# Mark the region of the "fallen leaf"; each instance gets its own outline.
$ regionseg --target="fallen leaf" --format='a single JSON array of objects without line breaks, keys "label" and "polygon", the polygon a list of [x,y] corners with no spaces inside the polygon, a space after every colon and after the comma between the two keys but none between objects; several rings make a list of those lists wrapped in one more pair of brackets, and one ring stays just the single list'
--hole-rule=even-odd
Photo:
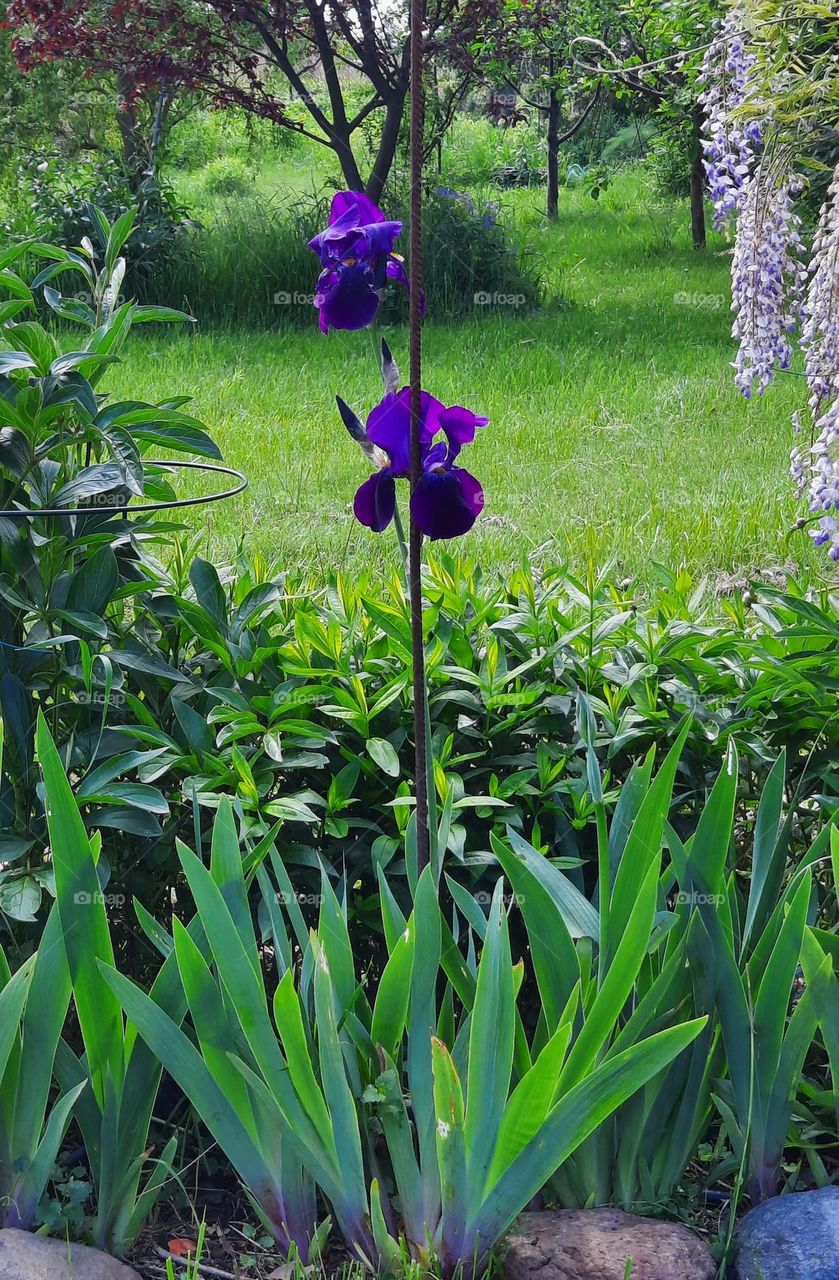
[{"label": "fallen leaf", "polygon": [[181,1256],[188,1255],[196,1252],[196,1242],[186,1238],[173,1238],[168,1241],[168,1251],[175,1256]]}]

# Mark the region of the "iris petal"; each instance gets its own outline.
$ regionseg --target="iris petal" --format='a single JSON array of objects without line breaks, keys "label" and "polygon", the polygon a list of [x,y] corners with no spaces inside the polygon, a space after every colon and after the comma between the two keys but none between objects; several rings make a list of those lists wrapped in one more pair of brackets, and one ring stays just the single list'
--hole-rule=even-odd
[{"label": "iris petal", "polygon": [[360,229],[364,236],[368,255],[377,257],[381,254],[390,254],[396,241],[403,229],[403,224],[398,221],[385,221],[378,223],[363,225]]},{"label": "iris petal", "polygon": [[410,507],[413,520],[422,532],[432,540],[461,536],[470,530],[484,505],[483,491],[477,479],[468,472],[458,467],[447,471],[425,471],[417,484],[411,497]]},{"label": "iris petal", "polygon": [[362,260],[373,267],[381,258],[389,255],[402,230],[402,222],[392,221],[363,225],[357,224],[351,211],[343,218],[317,235],[309,243],[309,247],[320,256],[323,265],[327,266],[344,262],[348,259]]},{"label": "iris petal", "polygon": [[357,224],[366,224],[385,221],[384,214],[374,202],[362,192],[344,191],[335,194],[332,201],[329,218],[329,224],[333,225],[349,211],[354,211],[357,215]]},{"label": "iris petal", "polygon": [[[403,387],[400,391],[387,395],[372,411],[367,422],[367,434],[372,441],[388,453],[394,470],[399,473],[407,473],[410,463],[411,392],[409,387]],[[428,393],[422,392],[420,438],[423,448],[429,444],[439,428],[440,415],[443,410],[443,404]]]},{"label": "iris petal", "polygon": [[440,416],[440,426],[448,438],[450,446],[449,461],[453,461],[460,451],[463,445],[473,442],[477,429],[488,424],[489,418],[476,415],[471,411],[460,406],[452,406],[445,409]]},{"label": "iris petal", "polygon": [[338,269],[328,268],[320,276],[314,302],[320,313],[321,328],[325,333],[331,328],[346,330],[357,330],[368,326],[376,316],[380,303],[380,298],[374,287],[374,277],[370,268],[362,263]]},{"label": "iris petal", "polygon": [[[404,259],[398,254],[390,253],[387,260],[387,277],[401,284],[409,291],[410,287],[410,281]],[[420,307],[422,318],[426,313],[426,296],[423,289],[420,294]]]},{"label": "iris petal", "polygon": [[376,532],[381,532],[387,527],[393,518],[395,510],[395,481],[389,468],[375,473],[358,488],[354,500],[354,513],[359,522]]}]

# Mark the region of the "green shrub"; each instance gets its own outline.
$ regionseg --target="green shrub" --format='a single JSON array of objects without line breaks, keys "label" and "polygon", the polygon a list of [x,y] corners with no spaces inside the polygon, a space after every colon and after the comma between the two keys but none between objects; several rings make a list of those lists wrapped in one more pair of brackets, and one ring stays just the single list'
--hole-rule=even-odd
[{"label": "green shrub", "polygon": [[[736,735],[744,763],[737,803],[744,829],[751,827],[753,804],[779,750],[788,749],[787,796],[796,796],[796,846],[805,847],[821,823],[819,806],[836,807],[839,724],[833,714],[831,681],[839,677],[839,621],[834,606],[762,589],[750,619],[735,605],[725,620],[704,617],[676,577],[648,609],[606,576],[583,583],[560,571],[538,579],[521,569],[507,583],[487,578],[452,556],[432,557],[425,577],[432,738],[438,802],[453,805],[445,860],[464,871],[468,888],[487,892],[495,876],[491,842],[510,827],[540,850],[562,859],[577,889],[590,893],[596,852],[591,825],[594,808],[577,712],[579,689],[588,689],[607,809],[611,814],[636,760],[653,745],[669,750],[687,713],[692,722],[681,758],[672,817],[675,831],[686,838],[717,772],[721,749]],[[111,687],[100,664],[93,666],[91,691],[101,709],[101,733],[82,737],[76,749],[94,752],[87,767],[109,767],[106,785],[92,796],[80,795],[87,821],[96,823],[96,800],[154,791],[177,823],[204,830],[223,796],[236,800],[247,839],[259,841],[280,820],[286,852],[304,892],[318,864],[347,870],[358,911],[377,888],[377,868],[406,877],[402,851],[413,771],[411,694],[403,660],[410,640],[406,600],[400,582],[333,580],[327,586],[282,575],[272,578],[264,565],[224,579],[205,561],[177,560],[166,579],[135,595],[133,623],[108,654],[115,676]],[[177,871],[172,840],[125,824],[112,871],[128,895],[148,902]],[[29,858],[35,865],[44,848],[36,842]]]},{"label": "green shrub", "polygon": [[445,139],[443,153],[443,180],[457,187],[484,186],[496,181],[500,174],[517,175],[516,181],[510,176],[505,185],[525,185],[544,183],[546,173],[546,146],[542,121],[536,114],[530,121],[505,128],[488,120],[459,116]]},{"label": "green shrub", "polygon": [[112,225],[133,209],[132,233],[122,250],[133,288],[148,297],[146,281],[155,270],[162,274],[177,257],[184,236],[191,223],[170,185],[148,176],[136,190],[132,190],[117,160],[90,162],[69,169],[61,157],[32,155],[19,165],[16,200],[5,228],[10,238],[16,240],[38,238],[70,250],[80,244],[85,236],[96,241],[100,233],[93,210],[98,208]]},{"label": "green shrub", "polygon": [[653,137],[644,165],[652,176],[656,190],[667,196],[683,198],[689,195],[692,155],[697,145],[690,122],[684,122],[678,129],[671,122],[666,132]]},{"label": "green shrub", "polygon": [[[49,705],[52,727],[101,826],[115,825],[157,836],[161,829],[155,817],[169,812],[161,793],[145,786],[112,787],[115,774],[103,766],[104,711],[121,681],[113,661],[133,623],[133,599],[155,582],[155,565],[144,547],[165,538],[167,529],[140,512],[134,520],[122,512],[132,498],[164,501],[174,496],[165,470],[147,460],[149,448],[213,457],[220,455],[199,422],[182,411],[183,398],[156,405],[136,401],[109,402],[102,380],[135,323],[188,320],[189,316],[120,299],[126,267],[122,252],[132,233],[136,213],[132,208],[111,227],[100,209],[90,208],[93,239],[71,251],[42,243],[5,249],[0,287],[12,297],[0,303],[0,509],[29,513],[0,519],[0,711],[6,726],[5,758],[0,764],[0,850],[0,909],[10,918],[31,923],[51,882],[42,855],[48,844],[43,798],[33,764],[36,715],[39,706]],[[52,330],[30,318],[41,285],[49,315],[83,331],[64,353]],[[46,264],[30,286],[15,269],[27,254]],[[101,701],[94,694],[94,685],[105,692]],[[67,296],[56,286],[70,282]]]},{"label": "green shrub", "polygon": [[252,164],[266,158],[275,158],[278,154],[291,151],[299,144],[299,138],[292,132],[228,107],[225,111],[198,109],[189,112],[172,126],[165,139],[164,156],[166,164],[176,170],[191,173],[202,169],[217,160],[233,159]]},{"label": "green shrub", "polygon": [[224,203],[203,226],[193,228],[181,244],[181,253],[165,272],[153,276],[148,285],[150,294],[172,306],[185,307],[204,324],[245,324],[269,328],[284,324],[317,325],[313,299],[318,273],[317,260],[306,244],[326,222],[328,201],[305,200],[279,204],[254,196]]},{"label": "green shrub", "polygon": [[[429,308],[437,315],[479,314],[486,310],[499,309],[513,315],[532,310],[544,300],[542,266],[525,242],[520,244],[506,222],[504,207],[440,185],[429,193],[424,211],[423,282]],[[405,299],[392,292],[385,299],[392,315],[399,306],[404,310]],[[400,213],[408,226],[407,208],[403,206]]]},{"label": "green shrub", "polygon": [[613,167],[618,167],[628,162],[642,158],[646,154],[650,144],[657,132],[654,123],[647,121],[626,125],[604,143],[600,157],[601,163]]},{"label": "green shrub", "polygon": [[211,195],[233,196],[247,193],[252,190],[254,178],[253,172],[245,161],[235,156],[223,156],[209,162],[202,171],[200,176],[203,187]]}]

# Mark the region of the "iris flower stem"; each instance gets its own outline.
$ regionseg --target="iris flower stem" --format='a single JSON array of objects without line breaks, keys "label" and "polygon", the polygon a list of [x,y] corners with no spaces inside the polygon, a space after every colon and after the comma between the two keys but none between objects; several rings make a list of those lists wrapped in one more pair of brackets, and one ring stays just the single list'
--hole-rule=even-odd
[{"label": "iris flower stem", "polygon": [[[410,263],[409,317],[411,406],[410,475],[412,492],[420,477],[422,469],[420,434],[422,366],[422,195],[424,128],[423,45],[423,20],[424,0],[411,0],[410,19]],[[409,572],[413,674],[417,847],[418,870],[422,870],[430,861],[430,844],[428,814],[428,771],[426,721],[427,695],[425,675],[422,593],[422,533],[411,518],[409,534]]]},{"label": "iris flower stem", "polygon": [[394,512],[394,526],[402,562],[403,574],[404,581],[407,589],[409,586],[409,548],[406,540],[398,504],[396,504]]}]

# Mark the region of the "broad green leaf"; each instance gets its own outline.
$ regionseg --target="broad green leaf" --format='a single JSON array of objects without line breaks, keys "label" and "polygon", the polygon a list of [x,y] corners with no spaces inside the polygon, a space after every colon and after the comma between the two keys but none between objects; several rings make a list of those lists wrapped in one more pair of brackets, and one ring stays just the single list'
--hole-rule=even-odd
[{"label": "broad green leaf", "polygon": [[100,1105],[104,1108],[106,1081],[110,1078],[119,1090],[123,1074],[123,1025],[121,1008],[111,989],[103,982],[99,961],[113,968],[114,957],[102,893],[87,834],[44,717],[40,714],[36,733],[38,756],[43,774],[47,799],[47,817],[55,877],[58,908],[76,1008],[90,1066],[93,1087]]},{"label": "broad green leaf", "polygon": [[196,1110],[248,1187],[263,1185],[270,1180],[263,1158],[246,1125],[236,1113],[228,1098],[206,1066],[201,1055],[178,1026],[159,1006],[122,974],[115,970],[102,967],[103,979],[123,1006],[128,1017],[168,1072],[190,1100]]},{"label": "broad green leaf", "polygon": [[755,823],[751,872],[747,910],[743,932],[743,950],[748,951],[752,933],[756,925],[762,925],[771,912],[783,875],[786,850],[784,843],[779,843],[785,780],[786,753],[782,752],[773,766],[764,784]]},{"label": "broad green leaf", "polygon": [[0,1080],[2,1080],[8,1061],[16,1042],[20,1023],[31,985],[36,959],[33,955],[12,975],[0,992]]},{"label": "broad green leaf", "polygon": [[229,1056],[237,1047],[221,993],[200,951],[176,917],[173,921],[173,940],[178,969],[205,1064],[223,1091],[230,1105],[256,1142],[259,1138],[250,1109],[247,1087],[241,1075],[232,1064]]},{"label": "broad green leaf", "polygon": [[464,1113],[464,1104],[460,1081],[447,1047],[435,1037],[432,1041],[432,1061],[436,1118],[436,1147],[440,1179],[442,1213],[440,1231],[445,1244],[446,1253],[456,1256],[464,1250],[469,1211],[470,1177],[468,1154],[469,1138]]},{"label": "broad green leaf", "polygon": [[658,885],[658,866],[656,861],[649,866],[644,880],[636,892],[636,901],[627,925],[618,943],[614,958],[586,1015],[584,1023],[570,1051],[560,1079],[560,1087],[566,1091],[585,1077],[614,1030],[628,998],[638,980],[639,972],[647,953],[655,913]]},{"label": "broad green leaf", "polygon": [[486,1185],[487,1193],[511,1163],[536,1135],[552,1106],[564,1058],[571,1036],[571,1025],[561,1025],[544,1047],[531,1068],[514,1090],[504,1111],[495,1150]]},{"label": "broad green leaf", "polygon": [[379,982],[374,1005],[371,1032],[373,1043],[382,1047],[389,1056],[394,1057],[403,1037],[407,1016],[414,957],[413,917],[393,948]]},{"label": "broad green leaf", "polygon": [[400,767],[398,755],[392,744],[384,738],[371,738],[366,741],[366,749],[368,753],[381,770],[388,776],[396,779],[400,773]]},{"label": "broad green leaf", "polygon": [[332,1123],[327,1106],[313,1070],[310,1043],[306,1034],[299,997],[294,988],[293,973],[289,970],[284,975],[275,992],[274,999],[274,1019],[280,1035],[287,1060],[290,1077],[300,1099],[316,1130],[323,1138],[336,1165],[341,1163],[336,1149]]},{"label": "broad green leaf", "polygon": [[477,986],[470,1027],[466,1107],[465,1141],[470,1197],[481,1197],[486,1182],[502,1117],[509,1093],[513,1056],[515,1016],[513,973],[506,914],[503,904],[504,881],[500,879],[496,885],[478,973]]},{"label": "broad green leaf", "polygon": [[714,897],[724,893],[726,863],[732,836],[734,812],[738,775],[738,755],[733,741],[731,739],[725,761],[703,810],[695,833],[691,841],[689,866],[694,888],[700,893]]},{"label": "broad green leaf", "polygon": [[338,1158],[337,1168],[348,1192],[348,1196],[361,1210],[367,1200],[359,1124],[354,1098],[348,1083],[335,1015],[336,996],[327,951],[318,943],[313,943],[315,1003],[321,1078],[324,1097],[330,1118],[334,1145]]},{"label": "broad green leaf", "polygon": [[597,1067],[557,1103],[535,1136],[511,1163],[489,1192],[479,1212],[470,1220],[467,1240],[473,1240],[478,1235],[482,1249],[490,1249],[529,1201],[576,1148],[647,1081],[656,1075],[692,1041],[706,1023],[703,1018],[658,1033]]},{"label": "broad green leaf", "polygon": [[687,721],[650,785],[630,830],[615,878],[609,915],[610,931],[610,952],[614,950],[628,925],[635,903],[638,885],[645,881],[650,865],[654,862],[659,866],[665,823],[668,817],[676,772],[690,725]]}]

